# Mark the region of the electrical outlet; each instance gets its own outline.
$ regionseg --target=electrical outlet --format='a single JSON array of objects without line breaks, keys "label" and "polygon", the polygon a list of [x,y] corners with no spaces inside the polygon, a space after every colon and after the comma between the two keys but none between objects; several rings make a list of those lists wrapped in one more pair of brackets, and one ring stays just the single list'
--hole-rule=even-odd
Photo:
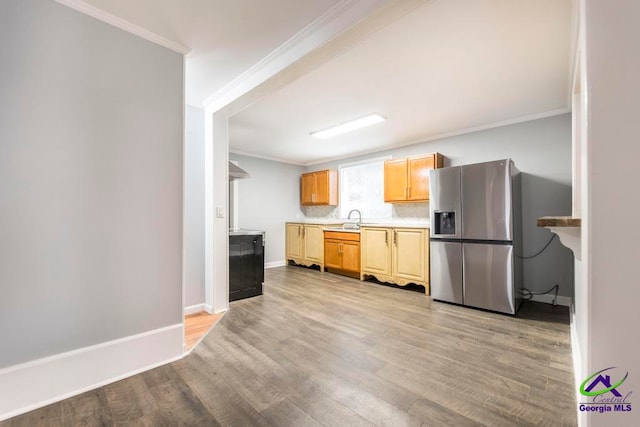
[{"label": "electrical outlet", "polygon": [[222,206],[217,206],[216,209],[216,217],[219,218],[224,218],[224,207]]}]

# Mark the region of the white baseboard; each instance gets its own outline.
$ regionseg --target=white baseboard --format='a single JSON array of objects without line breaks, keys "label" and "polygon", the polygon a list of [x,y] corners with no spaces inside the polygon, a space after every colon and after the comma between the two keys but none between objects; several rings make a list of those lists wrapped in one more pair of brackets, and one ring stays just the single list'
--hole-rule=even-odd
[{"label": "white baseboard", "polygon": [[179,359],[183,356],[183,324],[181,323],[135,335],[71,351],[0,369],[0,421],[67,398]]},{"label": "white baseboard", "polygon": [[278,267],[284,266],[286,265],[286,261],[282,260],[283,261],[277,261],[273,262],[265,263],[265,269],[273,268]]},{"label": "white baseboard", "polygon": [[[544,294],[546,295],[533,295],[530,301],[543,302],[541,303],[553,304],[554,295]],[[558,296],[556,301],[557,305],[565,306],[570,307],[572,302],[572,298],[564,296]]]},{"label": "white baseboard", "polygon": [[184,315],[188,315],[198,313],[203,311],[207,311],[205,302],[200,304],[192,305],[193,306],[188,306],[184,308]]},{"label": "white baseboard", "polygon": [[582,378],[582,360],[580,352],[580,345],[578,333],[577,328],[577,324],[575,318],[575,310],[571,306],[570,319],[570,329],[571,341],[572,355],[574,371],[574,376],[576,395],[576,401],[580,403],[579,386]]}]

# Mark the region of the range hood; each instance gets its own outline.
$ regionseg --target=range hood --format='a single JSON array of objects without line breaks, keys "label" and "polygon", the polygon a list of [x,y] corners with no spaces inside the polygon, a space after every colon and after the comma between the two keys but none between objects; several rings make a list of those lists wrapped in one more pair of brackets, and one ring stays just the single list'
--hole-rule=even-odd
[{"label": "range hood", "polygon": [[229,173],[229,180],[237,179],[248,178],[250,177],[249,173],[244,170],[231,162],[230,161],[228,165]]}]

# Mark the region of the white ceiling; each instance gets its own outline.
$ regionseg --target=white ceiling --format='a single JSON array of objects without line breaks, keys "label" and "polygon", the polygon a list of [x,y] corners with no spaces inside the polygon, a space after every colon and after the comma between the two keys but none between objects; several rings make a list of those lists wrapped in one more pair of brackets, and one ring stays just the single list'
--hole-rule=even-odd
[{"label": "white ceiling", "polygon": [[288,0],[81,0],[63,0],[62,4],[87,4],[117,17],[189,49],[186,62],[185,85],[187,104],[203,108],[203,101],[253,66],[332,7],[345,0],[316,0],[310,1]]},{"label": "white ceiling", "polygon": [[[173,45],[184,46],[189,53],[186,58],[185,95],[187,104],[203,108],[203,104],[223,106],[284,68],[272,86],[279,89],[265,97],[265,85],[247,99],[263,98],[243,109],[229,120],[230,151],[300,164],[309,164],[413,143],[451,134],[568,111],[573,0],[147,0],[56,0],[61,3],[138,34],[129,24]],[[387,122],[327,140],[313,139],[309,133],[374,112],[387,116]],[[287,74],[285,65],[304,63],[298,71]],[[319,51],[316,62],[306,59]],[[293,63],[309,52],[304,60]]]},{"label": "white ceiling", "polygon": [[[572,0],[434,0],[392,23],[279,90],[231,117],[229,130],[231,151],[300,164],[308,164],[423,141],[447,134],[550,115],[568,111],[572,32]],[[321,140],[310,137],[308,133],[372,113],[379,113],[389,118],[386,122],[334,138]]]}]

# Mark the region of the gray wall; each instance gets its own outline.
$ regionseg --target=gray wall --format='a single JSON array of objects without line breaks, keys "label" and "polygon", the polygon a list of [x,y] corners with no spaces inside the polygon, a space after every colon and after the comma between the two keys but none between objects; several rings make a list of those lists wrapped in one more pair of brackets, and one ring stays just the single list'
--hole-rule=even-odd
[{"label": "gray wall", "polygon": [[265,263],[284,261],[285,255],[285,221],[294,219],[300,214],[299,183],[303,167],[229,153],[229,159],[238,161],[239,166],[250,174],[251,178],[238,180],[238,212],[239,226],[243,228],[259,229],[266,231]]},{"label": "gray wall", "polygon": [[182,322],[183,60],[182,56],[48,0],[3,1],[0,17],[0,311],[0,368],[26,361],[135,334]]},{"label": "gray wall", "polygon": [[[342,164],[391,154],[394,158],[440,151],[445,157],[445,167],[493,160],[511,157],[523,174],[522,184],[523,204],[523,250],[525,256],[533,254],[543,247],[552,235],[548,230],[536,226],[536,218],[547,215],[571,215],[571,176],[572,172],[571,145],[571,114],[556,116],[437,140],[311,166],[305,169],[309,171],[329,168],[336,169]],[[573,260],[571,252],[555,239],[546,251],[538,257],[524,262],[525,287],[535,291],[547,290],[556,283],[560,284],[560,295],[573,296]],[[428,208],[421,211],[428,217]],[[412,209],[412,217],[417,210]]]},{"label": "gray wall", "polygon": [[204,207],[204,181],[205,177],[204,170],[204,110],[187,105],[185,112],[185,183],[184,187],[185,195],[185,307],[201,304],[205,303],[204,286]]}]

